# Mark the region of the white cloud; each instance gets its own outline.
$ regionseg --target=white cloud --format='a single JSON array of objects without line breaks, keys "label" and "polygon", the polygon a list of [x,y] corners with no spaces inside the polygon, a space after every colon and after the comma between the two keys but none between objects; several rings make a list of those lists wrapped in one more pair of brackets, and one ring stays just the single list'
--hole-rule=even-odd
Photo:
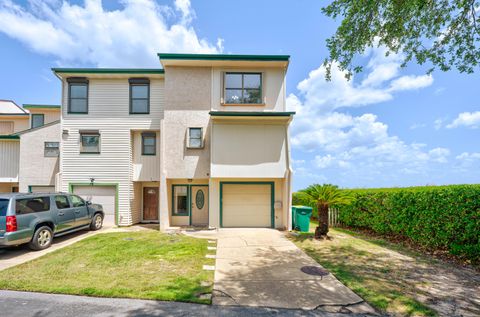
[{"label": "white cloud", "polygon": [[60,64],[91,64],[101,67],[160,67],[156,53],[163,52],[215,53],[223,50],[222,42],[219,38],[216,45],[200,38],[190,24],[195,15],[188,0],[175,0],[172,6],[160,6],[153,0],[124,0],[120,10],[107,11],[99,0],[86,0],[83,6],[71,4],[65,1],[50,1],[30,0],[28,6],[21,6],[10,0],[5,0],[0,3],[0,31],[30,47],[35,52],[54,56]]},{"label": "white cloud", "polygon": [[446,119],[441,118],[434,120],[434,126],[435,130],[437,130],[441,129],[445,120]]},{"label": "white cloud", "polygon": [[460,113],[456,119],[445,127],[449,128],[449,129],[458,127],[463,126],[474,129],[480,127],[480,111],[475,111],[477,112],[466,112]]},{"label": "white cloud", "polygon": [[456,157],[457,160],[466,161],[471,161],[480,160],[480,153],[474,153],[464,152],[457,156]]}]

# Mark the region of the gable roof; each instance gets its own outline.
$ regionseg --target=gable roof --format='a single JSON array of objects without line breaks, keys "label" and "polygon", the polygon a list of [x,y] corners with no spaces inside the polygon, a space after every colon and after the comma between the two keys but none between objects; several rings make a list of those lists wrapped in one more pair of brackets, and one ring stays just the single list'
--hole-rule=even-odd
[{"label": "gable roof", "polygon": [[11,100],[0,100],[0,115],[28,115],[28,112],[19,106],[14,102]]}]

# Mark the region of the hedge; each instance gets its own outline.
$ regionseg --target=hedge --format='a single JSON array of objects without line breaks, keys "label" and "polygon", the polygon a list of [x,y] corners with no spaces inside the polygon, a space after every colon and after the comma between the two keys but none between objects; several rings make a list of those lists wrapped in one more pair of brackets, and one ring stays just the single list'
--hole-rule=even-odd
[{"label": "hedge", "polygon": [[446,250],[451,254],[476,262],[480,262],[480,185],[451,185],[453,186],[398,188],[393,189],[351,190],[356,200],[350,205],[340,207],[339,222],[349,227],[369,229],[379,234],[386,235],[394,235],[408,239],[421,246],[431,250]]}]

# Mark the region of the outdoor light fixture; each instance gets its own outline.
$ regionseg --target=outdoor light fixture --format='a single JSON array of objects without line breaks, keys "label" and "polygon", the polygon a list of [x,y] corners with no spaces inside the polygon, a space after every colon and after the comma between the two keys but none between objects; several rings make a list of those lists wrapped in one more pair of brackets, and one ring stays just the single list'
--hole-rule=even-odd
[{"label": "outdoor light fixture", "polygon": [[95,179],[96,178],[90,178],[90,185],[93,186]]}]

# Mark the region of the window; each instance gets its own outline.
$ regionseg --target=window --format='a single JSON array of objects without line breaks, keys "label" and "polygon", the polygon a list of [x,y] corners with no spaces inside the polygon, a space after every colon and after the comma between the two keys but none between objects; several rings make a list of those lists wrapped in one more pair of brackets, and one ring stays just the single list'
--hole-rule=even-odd
[{"label": "window", "polygon": [[71,197],[72,205],[74,207],[81,207],[85,206],[85,201],[81,198],[79,196],[73,195],[69,197]]},{"label": "window", "polygon": [[188,131],[188,148],[203,148],[203,133],[202,128],[189,128]]},{"label": "window", "polygon": [[35,128],[40,127],[44,125],[44,114],[32,114],[31,117],[31,128]]},{"label": "window", "polygon": [[100,135],[98,131],[80,131],[81,144],[80,145],[80,153],[85,153],[96,154],[100,153]]},{"label": "window", "polygon": [[149,102],[150,91],[149,90],[150,86],[150,82],[148,78],[133,78],[129,79],[130,87],[130,114],[149,114],[150,107]]},{"label": "window", "polygon": [[0,199],[0,217],[5,217],[8,207],[9,203],[9,199]]},{"label": "window", "polygon": [[44,156],[47,157],[58,157],[59,155],[59,142],[45,142],[44,145]]},{"label": "window", "polygon": [[32,198],[20,199],[16,200],[16,214],[19,215],[32,213],[39,212],[48,211],[50,208],[50,198],[48,197],[34,197],[36,198]]},{"label": "window", "polygon": [[148,132],[150,133],[142,133],[142,155],[156,155],[156,133],[152,132],[154,133]]},{"label": "window", "polygon": [[188,186],[186,185],[173,185],[173,215],[176,216],[184,216],[188,215],[188,199],[189,201],[188,192]]},{"label": "window", "polygon": [[225,82],[224,104],[262,104],[262,73],[226,73],[224,83]]},{"label": "window", "polygon": [[63,209],[70,208],[70,204],[68,200],[67,196],[55,196],[55,202],[58,209]]},{"label": "window", "polygon": [[68,94],[68,113],[87,114],[88,112],[88,80],[85,78],[67,78],[69,91]]}]

